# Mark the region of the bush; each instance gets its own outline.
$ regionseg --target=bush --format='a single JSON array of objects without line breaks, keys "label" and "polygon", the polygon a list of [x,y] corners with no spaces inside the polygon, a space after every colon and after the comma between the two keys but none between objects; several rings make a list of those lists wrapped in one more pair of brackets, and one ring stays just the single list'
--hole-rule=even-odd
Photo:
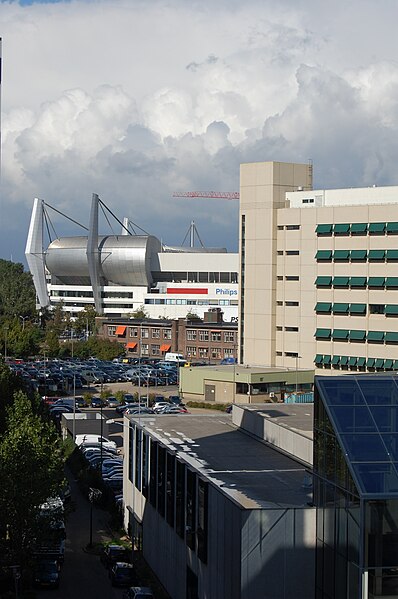
[{"label": "bush", "polygon": [[186,403],[187,407],[196,408],[211,409],[221,411],[225,411],[226,409],[230,404],[231,403],[225,404],[216,403],[208,402],[203,402],[189,401]]}]

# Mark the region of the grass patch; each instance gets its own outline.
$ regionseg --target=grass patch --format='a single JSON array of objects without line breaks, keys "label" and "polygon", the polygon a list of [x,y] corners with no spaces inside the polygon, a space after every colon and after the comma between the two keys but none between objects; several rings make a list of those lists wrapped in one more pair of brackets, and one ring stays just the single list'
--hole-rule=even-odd
[{"label": "grass patch", "polygon": [[226,409],[230,404],[224,404],[209,402],[204,402],[188,401],[186,404],[187,407],[196,408],[210,409],[218,411],[225,411]]}]

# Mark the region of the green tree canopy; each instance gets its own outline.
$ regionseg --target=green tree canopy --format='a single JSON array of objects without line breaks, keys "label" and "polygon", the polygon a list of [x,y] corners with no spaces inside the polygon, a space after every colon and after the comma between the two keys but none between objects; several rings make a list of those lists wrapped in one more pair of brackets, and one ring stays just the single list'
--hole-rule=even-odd
[{"label": "green tree canopy", "polygon": [[30,316],[33,320],[36,316],[36,309],[35,305],[36,297],[35,290],[32,277],[30,273],[24,271],[22,264],[0,259],[0,322],[17,316]]},{"label": "green tree canopy", "polygon": [[95,333],[95,320],[98,315],[93,305],[86,305],[83,310],[79,311],[72,325],[74,330],[78,333],[85,333],[86,331],[89,333]]},{"label": "green tree canopy", "polygon": [[6,530],[9,541],[10,555],[22,567],[27,561],[32,551],[34,544],[41,541],[44,531],[38,520],[39,506],[49,498],[59,493],[63,483],[63,458],[62,443],[53,425],[37,415],[25,394],[20,392],[15,395],[12,407],[7,409],[6,430],[0,440],[0,529]]}]

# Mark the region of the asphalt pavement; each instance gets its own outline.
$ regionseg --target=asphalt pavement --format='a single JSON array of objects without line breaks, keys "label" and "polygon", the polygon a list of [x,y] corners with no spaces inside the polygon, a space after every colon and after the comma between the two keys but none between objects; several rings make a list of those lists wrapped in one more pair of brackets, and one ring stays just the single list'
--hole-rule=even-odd
[{"label": "asphalt pavement", "polygon": [[[59,589],[53,590],[44,589],[37,591],[37,599],[66,599],[121,599],[124,590],[112,587],[108,574],[108,571],[100,561],[98,554],[91,553],[86,549],[90,539],[90,502],[83,496],[74,479],[70,478],[72,497],[71,511],[68,516],[66,526],[65,559],[61,572],[60,584]],[[93,506],[93,545],[111,540],[111,534],[107,527],[109,513]]]}]

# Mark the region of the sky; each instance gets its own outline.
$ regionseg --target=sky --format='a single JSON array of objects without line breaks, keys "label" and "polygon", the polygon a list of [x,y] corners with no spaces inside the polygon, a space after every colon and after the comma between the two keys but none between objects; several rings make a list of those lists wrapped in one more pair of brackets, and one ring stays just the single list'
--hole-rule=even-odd
[{"label": "sky", "polygon": [[[398,38],[396,31],[398,4],[395,0],[334,0],[188,0],[70,0],[66,1],[0,0],[0,33],[2,44],[0,223],[0,258],[23,262],[33,198],[37,197],[86,226],[93,192],[121,219],[125,216],[167,244],[181,244],[193,219],[204,245],[238,251],[238,200],[173,198],[173,191],[238,191],[240,163],[270,160],[314,163],[314,188],[331,188],[398,184]],[[50,211],[53,236],[84,234],[83,230]],[[118,232],[120,228],[115,222],[112,229],[102,217],[100,229],[102,233]]]}]

